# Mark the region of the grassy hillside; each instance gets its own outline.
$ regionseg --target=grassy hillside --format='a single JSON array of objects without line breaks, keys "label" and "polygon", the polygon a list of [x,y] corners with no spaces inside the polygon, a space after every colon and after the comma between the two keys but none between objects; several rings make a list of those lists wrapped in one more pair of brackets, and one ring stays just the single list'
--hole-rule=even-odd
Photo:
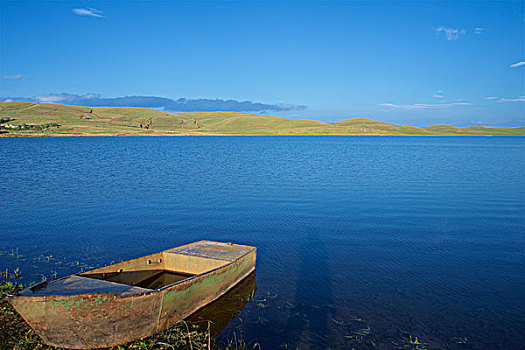
[{"label": "grassy hillside", "polygon": [[[0,102],[0,131],[2,136],[19,135],[171,135],[525,135],[525,127],[509,128],[467,127],[459,128],[447,125],[439,125],[428,127],[415,127],[390,124],[363,118],[355,118],[333,123],[325,123],[317,121],[285,118],[230,112],[167,113],[151,109],[126,107],[90,107],[22,102]],[[151,120],[151,127],[147,129],[140,124],[144,126]]]}]

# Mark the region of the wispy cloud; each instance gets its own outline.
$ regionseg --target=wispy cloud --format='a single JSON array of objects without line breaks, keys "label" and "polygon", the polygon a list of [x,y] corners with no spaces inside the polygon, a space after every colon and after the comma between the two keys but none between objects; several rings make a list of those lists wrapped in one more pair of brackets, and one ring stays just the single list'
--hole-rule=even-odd
[{"label": "wispy cloud", "polygon": [[442,90],[437,90],[436,93],[441,94],[445,91]]},{"label": "wispy cloud", "polygon": [[398,109],[415,110],[425,110],[446,109],[455,106],[466,106],[473,105],[472,103],[460,102],[453,103],[449,103],[429,104],[420,104],[398,105],[389,103],[385,103],[379,104],[382,106]]},{"label": "wispy cloud", "polygon": [[94,17],[100,18],[104,18],[103,11],[97,9],[91,8],[76,8],[71,11],[77,15]]},{"label": "wispy cloud", "polygon": [[474,28],[474,34],[481,34],[483,33],[485,29],[480,27],[476,27],[478,28]]},{"label": "wispy cloud", "polygon": [[277,104],[268,104],[249,101],[244,101],[216,99],[190,99],[180,98],[176,100],[162,97],[150,96],[130,96],[111,98],[104,98],[100,94],[92,93],[83,95],[79,95],[64,93],[59,94],[51,94],[41,95],[33,98],[13,97],[8,97],[3,99],[4,102],[8,99],[12,101],[23,101],[53,103],[60,103],[74,105],[81,105],[94,107],[102,106],[136,107],[155,108],[170,111],[228,111],[251,112],[305,110],[307,107],[303,105]]},{"label": "wispy cloud", "polygon": [[525,102],[525,96],[520,96],[517,98],[504,98],[496,96],[489,96],[491,97],[486,97],[485,100],[489,100],[495,102],[495,103],[514,102]]},{"label": "wispy cloud", "polygon": [[448,27],[441,26],[435,29],[437,34],[443,33],[446,39],[449,40],[455,40],[459,39],[462,35],[466,34],[467,30],[465,29],[448,28]]},{"label": "wispy cloud", "polygon": [[3,79],[12,80],[25,80],[29,79],[28,77],[18,74],[16,75],[5,75],[4,74]]},{"label": "wispy cloud", "polygon": [[525,65],[525,61],[521,61],[510,65],[510,67],[514,68],[519,67]]},{"label": "wispy cloud", "polygon": [[519,96],[519,98],[501,98],[498,100],[497,101],[498,103],[509,102],[525,102],[525,96]]},{"label": "wispy cloud", "polygon": [[434,96],[433,94],[433,97],[440,98],[444,98],[444,95],[435,94]]}]

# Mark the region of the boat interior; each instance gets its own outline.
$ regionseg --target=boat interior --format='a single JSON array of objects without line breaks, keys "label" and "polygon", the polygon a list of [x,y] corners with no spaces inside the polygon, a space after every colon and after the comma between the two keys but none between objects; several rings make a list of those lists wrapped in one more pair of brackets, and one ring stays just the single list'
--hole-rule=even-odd
[{"label": "boat interior", "polygon": [[111,265],[70,276],[48,283],[42,283],[21,291],[20,295],[33,296],[82,294],[111,292],[119,296],[142,293],[161,288],[226,265],[254,249],[253,247],[206,241],[201,241],[195,243]]}]

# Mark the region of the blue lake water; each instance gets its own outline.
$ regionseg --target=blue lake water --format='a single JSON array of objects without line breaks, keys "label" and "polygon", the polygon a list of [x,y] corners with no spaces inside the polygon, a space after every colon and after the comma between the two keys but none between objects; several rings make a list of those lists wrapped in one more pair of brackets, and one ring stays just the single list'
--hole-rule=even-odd
[{"label": "blue lake water", "polygon": [[20,268],[24,282],[67,275],[83,269],[148,254],[201,239],[227,241],[258,246],[257,289],[255,296],[219,337],[242,336],[246,342],[259,342],[263,349],[287,348],[314,349],[356,347],[370,349],[412,348],[415,337],[429,348],[485,349],[525,349],[525,137],[129,137],[63,138],[0,138],[3,159],[0,163],[0,270]]}]

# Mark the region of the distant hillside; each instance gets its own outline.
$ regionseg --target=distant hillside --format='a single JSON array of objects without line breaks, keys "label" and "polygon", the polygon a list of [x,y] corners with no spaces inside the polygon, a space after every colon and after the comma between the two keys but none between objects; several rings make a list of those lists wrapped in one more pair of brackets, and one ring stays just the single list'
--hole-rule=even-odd
[{"label": "distant hillside", "polygon": [[415,127],[389,124],[364,118],[357,118],[345,120],[335,123],[325,123],[317,121],[276,117],[232,112],[212,112],[170,113],[144,108],[122,107],[90,107],[24,102],[2,102],[0,106],[0,132],[2,136],[23,135],[136,135],[430,135],[525,135],[525,127],[505,128],[473,127],[464,127],[460,128],[447,125],[439,125],[428,127]]}]

